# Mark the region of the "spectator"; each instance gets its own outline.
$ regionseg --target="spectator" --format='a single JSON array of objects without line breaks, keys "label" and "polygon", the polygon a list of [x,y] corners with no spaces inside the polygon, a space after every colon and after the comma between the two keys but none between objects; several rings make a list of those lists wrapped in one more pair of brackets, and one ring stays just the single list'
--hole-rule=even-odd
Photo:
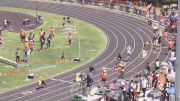
[{"label": "spectator", "polygon": [[107,72],[104,67],[103,70],[101,74],[102,81],[105,85],[106,83],[107,76]]},{"label": "spectator", "polygon": [[157,58],[155,64],[155,70],[158,70],[160,67],[160,62]]},{"label": "spectator", "polygon": [[158,77],[158,82],[159,80],[161,84],[162,82],[162,86],[165,87],[166,87],[166,79],[167,81],[166,74],[162,71],[161,71]]},{"label": "spectator", "polygon": [[146,92],[148,83],[147,79],[144,77],[143,76],[142,85],[143,97],[145,97]]},{"label": "spectator", "polygon": [[135,100],[135,96],[136,88],[136,84],[132,79],[130,85],[129,91],[130,89],[130,97],[132,100],[133,101]]},{"label": "spectator", "polygon": [[87,94],[91,93],[90,92],[91,87],[94,81],[93,80],[89,74],[86,75],[88,76],[84,79],[84,83],[85,81],[86,83]]},{"label": "spectator", "polygon": [[16,57],[16,63],[19,64],[20,64],[20,54],[19,49],[18,47],[15,53]]}]

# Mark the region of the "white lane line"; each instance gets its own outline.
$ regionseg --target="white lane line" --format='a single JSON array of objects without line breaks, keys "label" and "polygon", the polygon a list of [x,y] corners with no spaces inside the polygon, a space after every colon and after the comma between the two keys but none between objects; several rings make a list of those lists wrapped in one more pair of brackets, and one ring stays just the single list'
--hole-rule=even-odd
[{"label": "white lane line", "polygon": [[[84,65],[89,63],[97,58],[99,58],[105,51],[106,53],[106,51],[109,46],[110,41],[108,35],[107,37],[106,31],[105,33],[102,29],[101,31],[101,27],[100,29],[97,25],[96,28],[100,30],[102,33],[103,31],[103,35],[106,37],[106,46],[101,53],[100,53],[95,57],[91,59],[85,63],[77,67],[80,67]],[[1,97],[0,99],[2,99],[12,96],[19,94],[19,92],[16,92],[16,93],[6,96]],[[16,87],[15,89],[11,90],[11,91],[27,86],[32,84],[35,82],[28,84],[24,86]],[[59,75],[61,75],[59,74],[56,75],[51,77],[55,77]],[[105,60],[106,58],[100,61],[101,62]],[[106,57],[108,57],[112,54],[110,54]],[[69,71],[70,71],[75,69],[70,69]],[[49,84],[53,83],[55,82],[51,82]],[[64,71],[63,73],[60,74],[62,74],[65,73]],[[50,77],[46,79],[52,78]],[[89,23],[91,26],[92,24]],[[97,63],[98,65],[99,63],[100,62]],[[85,22],[87,23],[89,22]],[[74,68],[76,69],[78,68]],[[67,72],[68,72],[67,70],[66,73]],[[80,20],[80,19],[79,18],[79,20]]]},{"label": "white lane line", "polygon": [[[50,97],[44,100],[41,101],[45,101],[51,98],[61,95],[62,93],[59,94],[51,97]],[[137,36],[138,34],[141,39],[143,44],[145,44],[143,42],[143,41],[142,37],[140,35],[135,31],[137,34]],[[137,56],[138,58],[141,53],[140,51],[140,54]],[[66,93],[68,92],[65,92],[62,94]],[[133,30],[132,27],[131,29]],[[115,73],[111,74],[112,75]],[[136,60],[135,58],[134,60]],[[97,76],[96,74],[95,76]],[[127,26],[126,25],[126,27],[127,27]],[[146,34],[146,33],[145,32],[145,34]],[[142,49],[143,51],[143,48]],[[143,62],[142,61],[142,63],[143,63]],[[127,66],[126,65],[126,67],[127,67]],[[98,81],[99,81],[99,80],[98,79]],[[60,90],[60,89],[59,88],[59,90]],[[144,45],[143,45],[143,46],[144,46]]]},{"label": "white lane line", "polygon": [[[63,94],[68,92],[69,91],[65,92],[64,92],[54,96],[52,96],[44,100],[41,101],[45,101],[55,97]],[[108,75],[110,76],[115,75],[113,74],[115,73]],[[142,40],[142,37],[135,31],[141,38]],[[149,38],[151,40],[149,36],[143,31]],[[67,98],[71,97],[69,96],[65,97]],[[61,101],[65,99],[60,99],[62,100],[58,100]],[[98,79],[97,83],[99,81]],[[141,42],[143,43],[143,41]],[[141,63],[143,63],[142,61]],[[133,30],[133,29],[132,28],[132,30]],[[143,45],[143,46],[144,46],[145,45]],[[151,49],[152,49],[152,48],[151,47]],[[138,66],[137,65],[137,67],[138,67]],[[135,66],[135,68],[136,68],[136,67]]]},{"label": "white lane line", "polygon": [[[49,94],[48,94],[56,91],[48,92],[48,93],[45,93],[41,95],[36,97],[33,97],[32,99],[29,99],[25,101],[28,101],[33,99],[38,98],[41,96]],[[118,41],[117,41],[117,45],[115,49],[116,50],[118,45]],[[114,29],[117,29],[114,27],[110,25],[111,27],[113,27]],[[111,31],[114,34],[114,36],[116,36],[116,38],[118,37]],[[104,23],[104,25],[101,25],[105,27],[104,25],[107,25]],[[69,87],[69,86],[63,87],[63,88]],[[97,70],[100,70],[101,68],[98,69]],[[118,32],[120,31],[117,30]],[[125,50],[126,48],[123,49]],[[57,84],[56,86],[58,86]],[[59,90],[58,88],[57,90]],[[97,20],[96,20],[97,21]],[[107,28],[107,27],[106,27]],[[121,33],[121,32],[120,32]],[[118,40],[118,39],[117,39]],[[97,75],[96,75],[97,76]],[[61,88],[62,89],[62,88]],[[13,100],[12,101],[13,101]]]},{"label": "white lane line", "polygon": [[[124,30],[126,30],[125,28]],[[29,101],[28,99],[27,101]],[[128,31],[128,33],[129,33],[129,32]],[[134,46],[135,46],[135,45],[134,44]],[[134,50],[134,49],[133,48],[133,50]],[[96,74],[96,76],[97,76],[97,75]]]},{"label": "white lane line", "polygon": [[[117,48],[118,44],[118,41],[117,42],[117,44],[115,48],[111,54],[109,54],[109,56],[114,53]],[[23,97],[18,97],[10,101],[13,101],[20,98],[24,97],[26,96],[21,96]],[[119,40],[117,38],[115,34],[116,33],[114,33],[111,31],[114,35],[116,38],[116,40]],[[106,29],[107,27],[106,28],[103,24],[102,27],[103,25]],[[112,27],[115,29],[113,26]],[[97,65],[99,62],[96,64]],[[84,69],[83,71],[85,71]],[[56,86],[58,86],[57,84]],[[42,89],[41,91],[43,91]],[[118,32],[119,32],[119,31],[118,30]],[[106,58],[107,58],[107,57],[106,56]],[[74,75],[74,74],[73,73],[73,75]],[[67,77],[67,76],[66,75],[66,77]],[[35,97],[34,96],[34,98],[35,98]],[[29,100],[30,100],[30,99],[29,98]],[[27,101],[28,101],[28,100],[27,99]]]},{"label": "white lane line", "polygon": [[57,79],[51,78],[51,80],[56,81],[63,82],[64,83],[75,84],[75,82],[66,81],[61,79]]},{"label": "white lane line", "polygon": [[[151,33],[153,32],[150,31]],[[68,98],[67,96],[66,98]],[[151,45],[151,46],[153,46]],[[152,48],[151,49],[152,50]],[[154,34],[154,33],[153,33]],[[150,38],[150,37],[149,38]],[[152,41],[151,41],[152,42]],[[160,53],[160,52],[159,52]],[[160,54],[159,55],[160,55]],[[153,63],[153,62],[152,62]],[[59,101],[60,101],[60,100]]]}]

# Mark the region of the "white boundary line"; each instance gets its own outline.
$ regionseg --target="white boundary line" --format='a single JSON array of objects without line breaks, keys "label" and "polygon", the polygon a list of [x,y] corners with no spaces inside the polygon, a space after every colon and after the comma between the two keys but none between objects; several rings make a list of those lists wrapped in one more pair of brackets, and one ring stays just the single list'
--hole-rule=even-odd
[{"label": "white boundary line", "polygon": [[[64,91],[63,95],[65,93]],[[137,31],[136,33],[138,34]],[[141,37],[141,39],[142,39],[142,38]],[[142,42],[143,44],[143,41]],[[62,88],[61,87],[61,89],[62,89]],[[44,94],[43,93],[43,95],[44,95]],[[59,95],[59,94],[58,93],[58,95]],[[50,96],[50,98],[51,98],[51,97]],[[48,99],[49,99],[49,98],[48,97]],[[47,99],[46,98],[46,100],[47,100]],[[27,99],[27,101],[28,101],[28,100]]]}]

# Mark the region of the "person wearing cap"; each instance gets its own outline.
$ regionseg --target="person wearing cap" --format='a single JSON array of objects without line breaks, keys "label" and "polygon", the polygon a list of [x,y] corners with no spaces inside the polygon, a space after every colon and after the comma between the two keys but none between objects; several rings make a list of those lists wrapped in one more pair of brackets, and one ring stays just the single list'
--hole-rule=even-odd
[{"label": "person wearing cap", "polygon": [[102,81],[105,85],[106,83],[107,76],[107,72],[104,67],[103,70],[101,74]]}]

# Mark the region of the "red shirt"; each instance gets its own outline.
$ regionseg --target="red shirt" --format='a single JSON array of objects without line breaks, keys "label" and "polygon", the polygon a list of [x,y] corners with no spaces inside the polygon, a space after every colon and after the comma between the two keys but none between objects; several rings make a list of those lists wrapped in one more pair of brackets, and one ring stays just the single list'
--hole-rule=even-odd
[{"label": "red shirt", "polygon": [[120,67],[117,68],[118,74],[120,77],[122,73],[122,68]]}]

